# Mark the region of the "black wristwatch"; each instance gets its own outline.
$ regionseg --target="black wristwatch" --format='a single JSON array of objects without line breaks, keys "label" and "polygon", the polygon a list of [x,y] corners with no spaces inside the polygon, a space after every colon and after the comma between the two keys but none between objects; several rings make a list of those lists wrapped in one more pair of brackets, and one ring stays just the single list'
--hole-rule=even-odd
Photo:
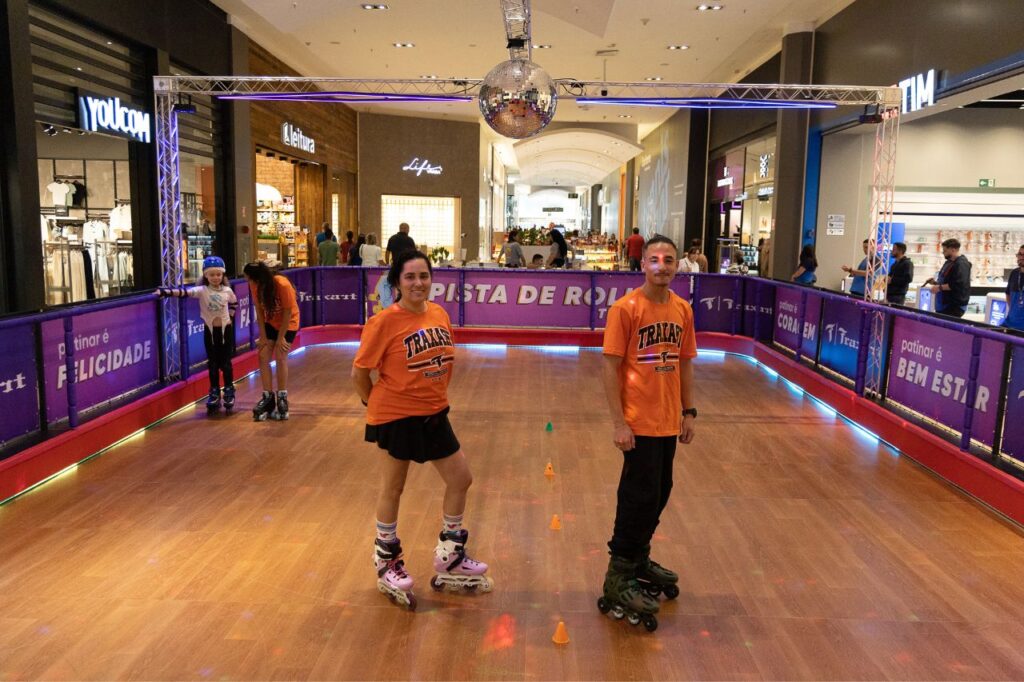
[{"label": "black wristwatch", "polygon": [[695,420],[698,415],[697,408],[690,408],[682,410],[682,417],[688,416],[692,416]]}]

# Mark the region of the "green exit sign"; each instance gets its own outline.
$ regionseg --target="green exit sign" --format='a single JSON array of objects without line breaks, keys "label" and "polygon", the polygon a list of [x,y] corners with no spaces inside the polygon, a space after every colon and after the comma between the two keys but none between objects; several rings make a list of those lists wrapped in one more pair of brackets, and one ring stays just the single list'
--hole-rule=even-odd
[{"label": "green exit sign", "polygon": [[979,179],[978,184],[979,188],[990,188],[995,187],[996,183],[995,179]]}]

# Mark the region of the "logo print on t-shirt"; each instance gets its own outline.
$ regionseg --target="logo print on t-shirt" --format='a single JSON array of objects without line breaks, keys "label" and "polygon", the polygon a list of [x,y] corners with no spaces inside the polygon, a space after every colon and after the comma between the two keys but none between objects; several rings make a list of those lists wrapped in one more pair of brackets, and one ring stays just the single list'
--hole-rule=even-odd
[{"label": "logo print on t-shirt", "polygon": [[[673,322],[658,322],[640,328],[637,333],[638,339],[638,351],[657,345],[672,344],[677,350],[663,350],[653,353],[642,354],[638,353],[637,360],[639,364],[666,364],[679,360],[680,356],[678,352],[683,330],[682,326]],[[664,371],[660,367],[657,371]]]},{"label": "logo print on t-shirt", "polygon": [[[454,362],[453,348],[454,344],[448,329],[441,327],[434,327],[418,330],[403,339],[406,350],[408,372],[422,372],[425,378],[436,378],[446,375],[449,370],[445,365]],[[413,362],[414,357],[435,348],[445,348],[440,352],[429,358]]]}]

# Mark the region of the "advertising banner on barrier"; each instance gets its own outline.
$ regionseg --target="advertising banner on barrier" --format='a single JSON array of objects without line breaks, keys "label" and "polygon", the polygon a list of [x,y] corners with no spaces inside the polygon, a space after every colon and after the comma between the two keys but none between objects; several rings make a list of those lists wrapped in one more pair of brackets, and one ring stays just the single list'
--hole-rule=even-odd
[{"label": "advertising banner on barrier", "polygon": [[1001,451],[1019,461],[1024,462],[1024,346],[1015,346],[1012,351],[1009,384],[1007,392]]},{"label": "advertising banner on barrier", "polygon": [[857,357],[859,351],[862,315],[861,311],[854,302],[831,300],[824,307],[823,314],[821,347],[819,361],[821,365],[851,380],[856,378]]},{"label": "advertising banner on barrier", "polygon": [[775,285],[767,281],[751,278],[747,278],[744,282],[744,312],[743,325],[741,333],[754,338],[757,332],[761,335],[757,340],[770,341],[772,334],[774,322],[774,307]]},{"label": "advertising banner on barrier", "polygon": [[238,311],[235,318],[235,334],[236,348],[248,347],[251,339],[251,323],[255,321],[255,312],[251,307],[252,302],[249,288],[247,282],[243,278],[243,282],[232,284],[238,303]]},{"label": "advertising banner on barrier", "polygon": [[[727,333],[733,333],[735,317],[740,314],[740,302],[737,298],[738,287],[735,279],[731,277],[709,277],[700,278],[693,306],[697,331],[703,331]],[[741,325],[737,324],[735,328],[739,329]]]},{"label": "advertising banner on barrier", "polygon": [[[592,276],[596,292],[595,307],[595,329],[603,329],[606,325],[608,311],[615,302],[636,288],[642,287],[646,277],[641,273],[609,272],[594,272]],[[673,280],[670,286],[671,290],[685,300],[690,301],[692,286],[692,276],[688,274],[678,274]],[[590,297],[589,292],[584,292],[584,302],[589,305]]]},{"label": "advertising banner on barrier", "polygon": [[[775,314],[774,341],[794,352],[799,341],[802,354],[806,357],[814,358],[817,350],[817,337],[821,311],[821,297],[813,292],[787,287],[778,287],[775,305]],[[800,334],[800,311],[804,293],[807,295],[806,310],[802,334]]]},{"label": "advertising banner on barrier", "polygon": [[486,271],[482,272],[466,271],[465,325],[470,326],[579,327],[589,328],[591,319],[590,290],[591,282],[590,273],[571,273],[532,271]]},{"label": "advertising banner on barrier", "polygon": [[315,274],[315,270],[303,268],[281,273],[288,277],[295,289],[297,302],[300,314],[300,327],[316,325],[316,318],[314,314],[314,286],[313,281]]},{"label": "advertising banner on barrier", "polygon": [[[888,380],[887,398],[957,431],[962,429],[968,386],[973,337],[966,333],[937,327],[926,323],[899,317],[895,320]],[[1004,344],[986,339],[982,343],[971,437],[987,444],[992,444],[994,433],[1004,348]]]},{"label": "advertising banner on barrier", "polygon": [[[454,269],[434,269],[433,274],[430,300],[444,308],[449,315],[453,326],[457,326],[459,321],[459,300],[458,295],[459,271]],[[387,282],[388,268],[363,268],[366,278],[366,319],[394,302],[394,294]]]},{"label": "advertising banner on barrier", "polygon": [[4,329],[0,336],[0,356],[4,357],[0,373],[0,413],[4,416],[0,422],[0,445],[37,429],[39,425],[39,410],[35,356],[35,339],[32,323],[11,328]]},{"label": "advertising banner on barrier", "polygon": [[[77,407],[81,411],[157,382],[159,378],[159,342],[157,331],[157,303],[147,302],[75,316],[73,333]],[[45,321],[42,326],[47,417],[51,422],[66,418],[68,414],[67,395],[67,377],[63,319]]]},{"label": "advertising banner on barrier", "polygon": [[322,298],[322,311],[323,315],[322,324],[359,324],[359,278],[363,275],[358,267],[337,267],[335,268],[325,268],[320,271],[322,290],[319,294]]},{"label": "advertising banner on barrier", "polygon": [[188,346],[188,361],[190,366],[194,366],[207,360],[205,348],[204,333],[205,324],[201,317],[199,303],[197,298],[188,297],[180,302],[185,308],[187,340]]}]

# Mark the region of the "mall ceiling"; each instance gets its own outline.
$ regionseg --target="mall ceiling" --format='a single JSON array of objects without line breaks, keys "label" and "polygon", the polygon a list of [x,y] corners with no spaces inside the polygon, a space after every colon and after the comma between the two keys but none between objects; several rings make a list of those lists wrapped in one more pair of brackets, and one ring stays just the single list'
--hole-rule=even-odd
[{"label": "mall ceiling", "polygon": [[[532,43],[545,48],[533,49],[533,59],[553,76],[594,80],[637,81],[658,78],[668,82],[735,82],[779,51],[785,26],[820,25],[854,0],[720,0],[719,9],[697,10],[700,0],[532,0]],[[353,0],[213,0],[229,14],[234,25],[304,75],[367,78],[483,78],[494,65],[508,58],[499,0],[383,0],[387,9],[363,9],[364,3]],[[556,117],[559,122],[608,122],[636,124],[639,140],[673,113],[672,109],[591,107],[561,101]],[[372,105],[375,112],[479,120],[475,103],[438,103],[412,106]]]}]

